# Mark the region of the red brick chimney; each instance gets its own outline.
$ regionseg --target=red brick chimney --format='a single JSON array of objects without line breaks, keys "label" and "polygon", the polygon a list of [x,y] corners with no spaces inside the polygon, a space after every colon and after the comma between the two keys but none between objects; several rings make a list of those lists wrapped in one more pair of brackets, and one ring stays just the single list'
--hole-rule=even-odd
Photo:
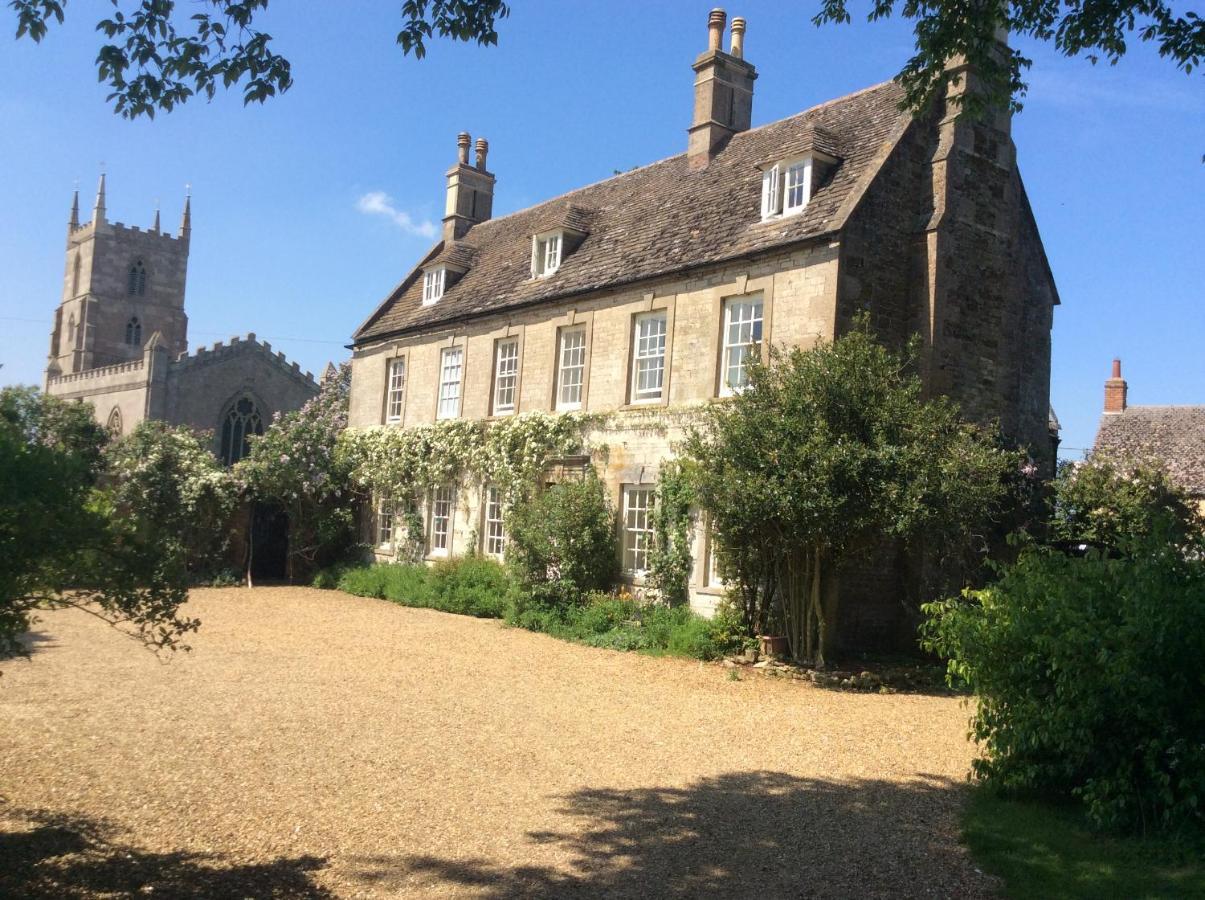
[{"label": "red brick chimney", "polygon": [[1112,365],[1112,375],[1105,383],[1105,390],[1104,413],[1121,413],[1126,409],[1128,384],[1121,376],[1121,364],[1120,359],[1114,359]]}]

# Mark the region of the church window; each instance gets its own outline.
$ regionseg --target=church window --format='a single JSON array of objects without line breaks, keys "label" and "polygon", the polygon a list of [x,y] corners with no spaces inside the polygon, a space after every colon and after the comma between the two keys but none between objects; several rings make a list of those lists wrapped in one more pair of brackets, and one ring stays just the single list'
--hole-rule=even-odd
[{"label": "church window", "polygon": [[135,346],[141,346],[142,326],[137,316],[130,318],[126,326],[125,337],[125,344]]},{"label": "church window", "polygon": [[137,260],[130,268],[128,273],[127,288],[127,294],[134,296],[140,296],[145,295],[146,287],[146,271],[144,265],[141,260]]},{"label": "church window", "polygon": [[250,436],[264,434],[263,418],[255,403],[248,396],[242,396],[230,406],[222,422],[220,452],[221,459],[227,466],[232,465],[248,455],[251,449]]},{"label": "church window", "polygon": [[121,413],[119,408],[114,407],[109,415],[106,426],[106,430],[110,438],[117,438],[121,436],[123,432],[123,426]]},{"label": "church window", "polygon": [[76,320],[73,312],[69,316],[67,335],[68,343],[74,350],[76,337]]}]

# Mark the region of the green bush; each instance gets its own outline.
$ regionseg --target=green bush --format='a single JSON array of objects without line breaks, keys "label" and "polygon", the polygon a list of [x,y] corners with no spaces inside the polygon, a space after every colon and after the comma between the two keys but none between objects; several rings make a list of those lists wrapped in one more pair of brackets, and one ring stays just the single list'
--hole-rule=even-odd
[{"label": "green bush", "polygon": [[429,572],[428,581],[432,607],[454,613],[490,618],[502,618],[506,611],[511,582],[504,567],[492,560],[478,557],[465,557],[438,562]]},{"label": "green bush", "polygon": [[508,520],[507,561],[521,588],[540,606],[561,608],[579,603],[587,592],[609,589],[617,573],[617,550],[613,513],[602,484],[591,469],[584,478],[555,484],[516,504]]},{"label": "green bush", "polygon": [[506,612],[511,583],[505,569],[495,561],[478,558],[458,558],[439,562],[433,568],[422,564],[384,564],[348,569],[341,574],[337,583],[338,589],[350,594],[386,599],[405,606],[431,608],[458,614],[497,618],[502,617]]},{"label": "green bush", "polygon": [[987,753],[974,763],[976,773],[989,784],[1010,793],[1076,797],[1097,826],[1149,830],[1205,821],[1205,674],[1205,560],[1165,539],[1147,537],[1111,557],[1095,552],[1078,559],[1047,550],[1030,549],[989,589],[967,592],[964,598],[926,605],[925,646],[949,658],[949,676],[966,682],[978,697],[972,732]]}]

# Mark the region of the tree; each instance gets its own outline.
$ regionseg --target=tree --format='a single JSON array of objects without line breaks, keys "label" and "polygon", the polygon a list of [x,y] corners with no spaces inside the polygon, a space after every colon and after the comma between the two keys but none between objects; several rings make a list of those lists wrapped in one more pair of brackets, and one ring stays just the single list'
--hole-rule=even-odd
[{"label": "tree", "polygon": [[39,394],[36,389],[11,387],[0,390],[0,652],[21,651],[20,637],[36,619],[36,611],[67,606],[83,609],[157,649],[177,648],[183,635],[197,627],[197,621],[178,616],[178,609],[186,596],[186,581],[165,550],[164,534],[139,530],[127,517],[115,516],[112,503],[98,487],[103,472],[102,451],[106,438],[87,405],[71,404]]},{"label": "tree", "polygon": [[685,452],[693,460],[699,502],[714,530],[722,575],[734,585],[749,628],[761,629],[773,621],[784,626],[794,658],[822,666],[831,658],[839,613],[840,565],[853,554],[889,539],[904,539],[921,533],[965,540],[973,525],[1003,506],[1021,455],[1000,449],[988,431],[965,424],[948,398],[923,399],[921,382],[911,372],[917,345],[895,355],[875,341],[864,318],[846,336],[810,349],[772,350],[768,362],[752,361],[746,387],[727,402],[711,405],[686,441]]},{"label": "tree", "polygon": [[[1147,830],[1205,821],[1205,707],[1198,701],[1203,685],[1199,662],[1205,650],[1205,525],[1186,494],[1169,483],[1162,469],[1154,462],[1095,454],[1088,462],[1063,467],[1055,481],[1051,531],[1058,542],[1054,548],[1022,537],[1022,553],[1013,564],[1000,566],[991,585],[923,606],[922,645],[947,659],[949,681],[971,687],[976,695],[970,731],[985,753],[972,764],[977,777],[1003,791],[1078,800],[1098,826]],[[1077,552],[1065,553],[1058,545],[1074,544]]]},{"label": "tree", "polygon": [[[158,110],[169,111],[197,94],[212,99],[219,85],[225,89],[242,83],[244,104],[264,101],[291,88],[293,81],[290,61],[273,50],[271,35],[256,28],[256,18],[268,8],[268,0],[203,0],[179,14],[174,0],[112,0],[113,15],[98,22],[97,29],[111,42],[102,44],[96,59],[99,79],[110,86],[114,111],[126,118],[153,117]],[[497,44],[496,22],[510,13],[504,0],[403,0],[402,27],[396,38],[404,53],[425,56],[427,40],[434,36],[486,45]],[[46,36],[51,20],[63,23],[66,0],[9,0],[17,18],[17,38],[26,36],[38,43]]]},{"label": "tree", "polygon": [[1055,482],[1054,505],[1051,527],[1052,537],[1062,544],[1083,545],[1110,553],[1119,553],[1126,543],[1137,538],[1159,534],[1178,546],[1205,542],[1205,522],[1189,497],[1171,483],[1163,467],[1157,460],[1126,457],[1097,452],[1086,461],[1061,465]]},{"label": "tree", "polygon": [[236,475],[254,499],[279,505],[287,511],[289,519],[288,576],[290,580],[310,574],[313,570],[345,560],[356,543],[356,515],[355,492],[351,478],[352,462],[335,450],[340,433],[346,428],[351,376],[350,364],[345,363],[324,378],[318,394],[299,409],[277,417],[262,437],[252,439],[251,454],[237,464]]},{"label": "tree", "polygon": [[[1163,0],[1120,0],[1104,5],[1072,0],[1011,0],[1007,2],[955,4],[924,0],[875,0],[868,20],[875,21],[896,13],[915,22],[916,49],[897,77],[906,90],[906,107],[921,112],[958,75],[947,63],[960,57],[976,69],[984,89],[964,97],[972,113],[988,105],[1018,109],[1026,86],[1020,75],[1032,62],[1014,49],[1000,54],[995,36],[1000,28],[1053,43],[1062,54],[1116,63],[1128,50],[1127,39],[1136,33],[1139,40],[1156,43],[1159,53],[1187,73],[1198,67],[1205,50],[1205,21],[1194,11],[1177,12]],[[102,45],[97,57],[99,78],[109,84],[115,111],[128,118],[169,110],[197,94],[213,97],[217,88],[243,84],[244,103],[261,102],[293,86],[290,62],[271,48],[271,36],[254,28],[257,16],[266,10],[269,0],[201,0],[201,11],[184,18],[176,13],[174,0],[112,0],[116,12],[96,26],[113,42]],[[424,57],[427,39],[437,36],[486,45],[497,44],[497,22],[510,14],[505,0],[403,0],[403,25],[396,38],[404,53]],[[52,19],[62,23],[66,0],[9,0],[17,16],[17,36],[42,41]],[[812,19],[816,25],[851,22],[847,0],[821,0],[821,11]]]}]

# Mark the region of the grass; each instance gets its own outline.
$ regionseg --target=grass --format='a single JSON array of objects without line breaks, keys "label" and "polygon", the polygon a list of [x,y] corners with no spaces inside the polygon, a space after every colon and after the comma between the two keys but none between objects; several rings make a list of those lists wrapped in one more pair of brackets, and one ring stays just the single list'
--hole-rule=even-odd
[{"label": "grass", "polygon": [[1007,897],[1052,900],[1120,898],[1139,900],[1147,898],[1205,898],[1205,836],[1174,839],[1115,837],[1093,831],[1076,809],[1031,801],[1005,800],[982,788],[975,790],[963,818],[964,838],[979,866],[1005,880]]}]

